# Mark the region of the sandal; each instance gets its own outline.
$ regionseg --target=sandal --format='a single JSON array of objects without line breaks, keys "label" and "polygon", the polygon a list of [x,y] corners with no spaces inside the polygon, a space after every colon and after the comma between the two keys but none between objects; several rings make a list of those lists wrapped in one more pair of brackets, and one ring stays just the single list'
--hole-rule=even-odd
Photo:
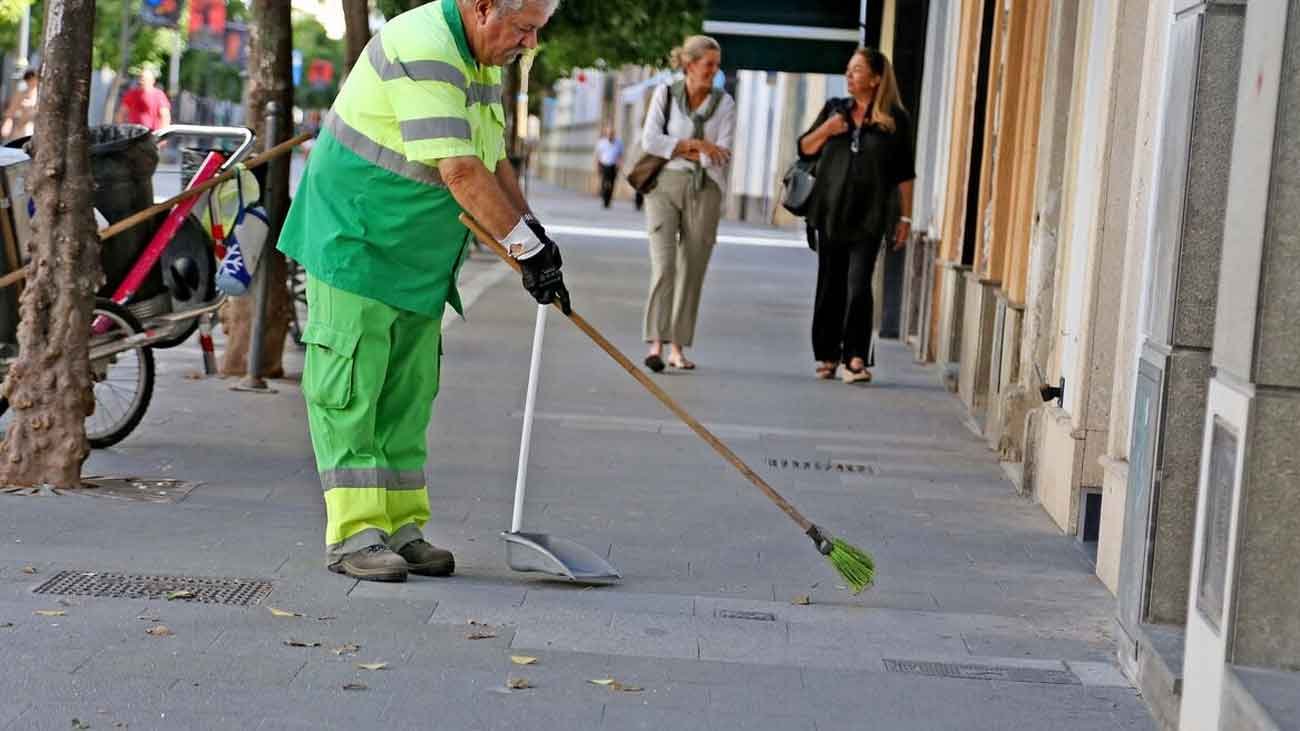
[{"label": "sandal", "polygon": [[669,366],[675,369],[686,370],[694,370],[696,366],[694,363],[688,360],[684,356],[679,359],[670,358],[668,362]]},{"label": "sandal", "polygon": [[853,369],[850,365],[845,365],[844,371],[842,377],[842,381],[847,384],[860,383],[869,383],[872,379],[872,375],[870,371],[864,367],[858,370]]},{"label": "sandal", "polygon": [[655,373],[661,373],[665,368],[665,364],[660,355],[653,354],[645,357],[644,363],[648,369]]},{"label": "sandal", "polygon": [[823,380],[833,380],[836,374],[837,366],[833,365],[819,364],[815,371],[817,378]]}]

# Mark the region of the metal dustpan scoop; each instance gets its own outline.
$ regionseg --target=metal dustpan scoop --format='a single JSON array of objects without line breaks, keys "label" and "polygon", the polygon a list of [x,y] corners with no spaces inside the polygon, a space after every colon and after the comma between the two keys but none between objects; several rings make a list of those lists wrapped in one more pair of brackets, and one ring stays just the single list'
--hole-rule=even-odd
[{"label": "metal dustpan scoop", "polygon": [[583,583],[605,583],[620,580],[622,575],[606,560],[588,548],[574,541],[542,533],[522,533],[522,515],[541,356],[548,306],[538,305],[525,406],[511,530],[500,534],[506,546],[507,564],[514,571],[544,573]]}]

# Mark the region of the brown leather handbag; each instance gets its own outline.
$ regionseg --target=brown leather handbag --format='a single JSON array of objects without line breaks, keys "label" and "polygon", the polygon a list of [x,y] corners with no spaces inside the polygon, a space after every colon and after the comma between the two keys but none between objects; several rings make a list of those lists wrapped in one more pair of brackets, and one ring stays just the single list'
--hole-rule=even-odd
[{"label": "brown leather handbag", "polygon": [[[648,195],[656,186],[658,178],[663,168],[670,160],[646,152],[636,162],[626,176],[628,182],[634,190],[643,195]],[[666,136],[671,115],[672,95],[671,88],[666,88],[665,97],[663,132]]]}]

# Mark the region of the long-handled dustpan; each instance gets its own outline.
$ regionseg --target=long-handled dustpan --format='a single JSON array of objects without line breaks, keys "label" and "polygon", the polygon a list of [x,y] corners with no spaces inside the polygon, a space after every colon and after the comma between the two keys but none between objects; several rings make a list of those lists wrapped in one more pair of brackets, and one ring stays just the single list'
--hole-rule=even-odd
[{"label": "long-handled dustpan", "polygon": [[546,573],[583,583],[604,583],[618,580],[622,576],[609,562],[585,546],[567,539],[542,533],[522,532],[522,517],[539,372],[548,306],[538,305],[525,403],[511,530],[501,534],[506,546],[507,562],[511,569],[518,571]]}]

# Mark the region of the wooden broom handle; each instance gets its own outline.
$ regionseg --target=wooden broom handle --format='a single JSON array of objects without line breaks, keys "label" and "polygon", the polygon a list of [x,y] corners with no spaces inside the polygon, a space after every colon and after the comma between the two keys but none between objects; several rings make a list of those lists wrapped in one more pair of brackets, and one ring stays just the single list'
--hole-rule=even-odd
[{"label": "wooden broom handle", "polygon": [[[223,173],[208,180],[169,199],[131,215],[99,231],[98,235],[102,242],[153,217],[159,213],[169,210],[176,204],[197,196],[234,177],[238,172],[240,166],[235,166]],[[304,132],[249,160],[243,167],[250,169],[267,163],[285,154],[295,147],[314,137],[314,133]],[[22,267],[0,278],[0,290],[24,279],[27,275],[26,267]]]},{"label": "wooden broom handle", "polygon": [[[813,524],[773,488],[769,485],[724,443],[693,417],[594,327],[575,311],[571,311],[567,317],[636,380],[719,454],[739,471],[780,509],[799,525],[807,533],[815,528]],[[520,265],[496,239],[467,214],[461,213],[460,220],[479,239],[516,271],[520,272]],[[563,313],[558,303],[554,303],[555,308]]]}]

